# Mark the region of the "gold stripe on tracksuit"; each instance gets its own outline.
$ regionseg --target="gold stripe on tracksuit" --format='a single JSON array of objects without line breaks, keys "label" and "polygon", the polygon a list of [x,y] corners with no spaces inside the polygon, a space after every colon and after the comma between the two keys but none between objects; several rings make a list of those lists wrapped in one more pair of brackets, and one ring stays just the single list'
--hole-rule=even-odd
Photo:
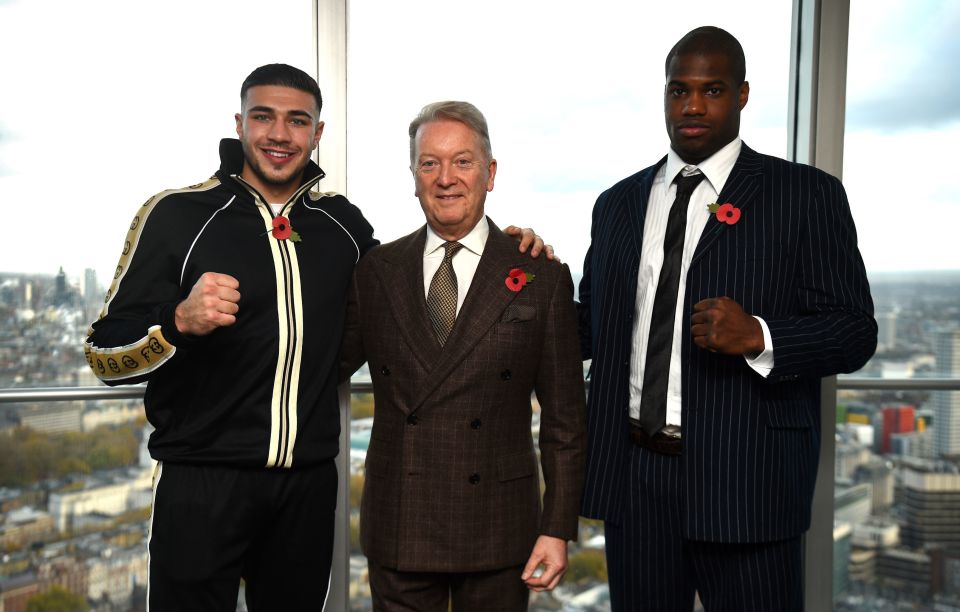
[{"label": "gold stripe on tracksuit", "polygon": [[159,324],[149,327],[147,336],[134,343],[120,347],[104,348],[98,347],[89,342],[84,345],[85,356],[90,367],[101,380],[108,381],[117,381],[148,373],[158,368],[175,354],[176,348],[164,338]]}]

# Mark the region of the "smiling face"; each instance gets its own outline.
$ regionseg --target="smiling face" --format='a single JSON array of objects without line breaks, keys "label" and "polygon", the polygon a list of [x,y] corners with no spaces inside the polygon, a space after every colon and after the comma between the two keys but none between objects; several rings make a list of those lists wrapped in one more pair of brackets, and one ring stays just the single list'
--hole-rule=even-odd
[{"label": "smiling face", "polygon": [[672,148],[686,163],[697,164],[706,159],[736,138],[739,132],[740,112],[746,104],[749,96],[749,85],[746,81],[738,82],[735,76],[733,63],[725,54],[692,52],[675,55],[668,65],[664,99],[666,125]]},{"label": "smiling face", "polygon": [[272,203],[285,202],[300,187],[304,169],[310,161],[311,152],[315,149],[323,131],[323,123],[318,120],[319,112],[312,94],[291,87],[264,85],[252,87],[248,90],[244,99],[242,112],[235,116],[237,133],[242,143],[245,160],[241,176]]},{"label": "smiling face", "polygon": [[458,240],[470,232],[483,216],[486,193],[493,190],[497,165],[496,160],[486,158],[477,134],[463,122],[443,119],[425,123],[418,128],[415,139],[414,164],[415,194],[419,199],[428,223],[437,234],[446,240]]}]

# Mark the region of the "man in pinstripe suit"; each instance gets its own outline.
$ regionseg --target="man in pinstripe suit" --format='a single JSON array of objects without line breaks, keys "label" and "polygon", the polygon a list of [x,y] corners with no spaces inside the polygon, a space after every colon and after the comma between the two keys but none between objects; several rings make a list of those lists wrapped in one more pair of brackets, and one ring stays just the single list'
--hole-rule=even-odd
[{"label": "man in pinstripe suit", "polygon": [[803,610],[800,535],[808,528],[818,459],[820,377],[859,369],[875,351],[876,333],[872,301],[849,207],[840,181],[818,170],[754,152],[739,139],[739,117],[750,96],[742,48],[735,38],[721,29],[703,26],[685,35],[666,56],[664,106],[670,149],[666,158],[605,190],[596,201],[580,293],[581,340],[584,357],[592,359],[592,381],[588,407],[589,445],[583,515],[605,520],[611,599],[615,610],[691,610],[697,591],[707,610]]}]

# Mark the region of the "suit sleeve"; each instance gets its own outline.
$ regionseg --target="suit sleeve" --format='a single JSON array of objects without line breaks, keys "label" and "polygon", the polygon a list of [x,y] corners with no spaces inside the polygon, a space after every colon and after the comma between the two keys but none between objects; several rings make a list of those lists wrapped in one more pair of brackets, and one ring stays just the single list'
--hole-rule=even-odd
[{"label": "suit sleeve", "polygon": [[541,534],[571,540],[577,539],[578,519],[583,487],[586,439],[586,415],[583,376],[577,334],[577,317],[573,299],[573,285],[568,267],[563,264],[553,291],[545,329],[541,361],[535,386],[536,395],[541,406],[539,442],[545,487],[540,530]]},{"label": "suit sleeve", "polygon": [[580,281],[578,291],[578,299],[576,307],[580,352],[582,360],[592,359],[591,297],[591,282],[592,278],[591,269],[592,243],[586,254],[583,266],[583,274]]},{"label": "suit sleeve", "polygon": [[100,317],[90,328],[84,349],[88,363],[96,376],[108,385],[131,384],[143,382],[173,359],[177,352],[185,349],[195,340],[178,332],[174,319],[176,305],[183,299],[180,284],[177,252],[181,248],[177,238],[184,235],[174,208],[167,200],[156,202],[152,199],[138,211],[130,227],[119,262]]},{"label": "suit sleeve", "polygon": [[804,377],[821,377],[854,371],[862,367],[873,354],[877,343],[877,326],[874,318],[873,304],[864,265],[858,249],[856,231],[845,192],[839,180],[820,172],[820,180],[815,183],[811,209],[805,217],[800,243],[798,268],[800,277],[797,293],[798,315],[784,318],[765,318],[771,334],[774,353],[774,367],[768,380],[776,382]]},{"label": "suit sleeve", "polygon": [[597,217],[605,194],[601,194],[595,204],[592,215],[591,232],[591,242],[584,259],[582,276],[578,288],[578,299],[576,305],[581,358],[585,360],[592,359],[592,323],[591,319],[592,273],[593,242],[597,225]]}]

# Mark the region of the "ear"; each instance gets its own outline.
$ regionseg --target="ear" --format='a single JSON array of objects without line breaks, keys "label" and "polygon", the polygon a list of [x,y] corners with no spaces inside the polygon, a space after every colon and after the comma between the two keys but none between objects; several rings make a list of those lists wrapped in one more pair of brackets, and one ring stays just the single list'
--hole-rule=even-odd
[{"label": "ear", "polygon": [[316,149],[321,138],[325,123],[322,121],[318,121],[317,124],[314,136],[312,149]]},{"label": "ear", "polygon": [[235,115],[236,129],[237,136],[242,139],[243,135],[243,117],[241,113],[236,113]]},{"label": "ear", "polygon": [[749,82],[744,81],[740,87],[738,103],[739,105],[739,109],[742,110],[746,105],[748,101],[749,95]]},{"label": "ear", "polygon": [[487,181],[486,191],[491,192],[494,187],[494,183],[497,167],[497,163],[496,159],[491,159],[488,165],[488,171],[489,175]]}]

